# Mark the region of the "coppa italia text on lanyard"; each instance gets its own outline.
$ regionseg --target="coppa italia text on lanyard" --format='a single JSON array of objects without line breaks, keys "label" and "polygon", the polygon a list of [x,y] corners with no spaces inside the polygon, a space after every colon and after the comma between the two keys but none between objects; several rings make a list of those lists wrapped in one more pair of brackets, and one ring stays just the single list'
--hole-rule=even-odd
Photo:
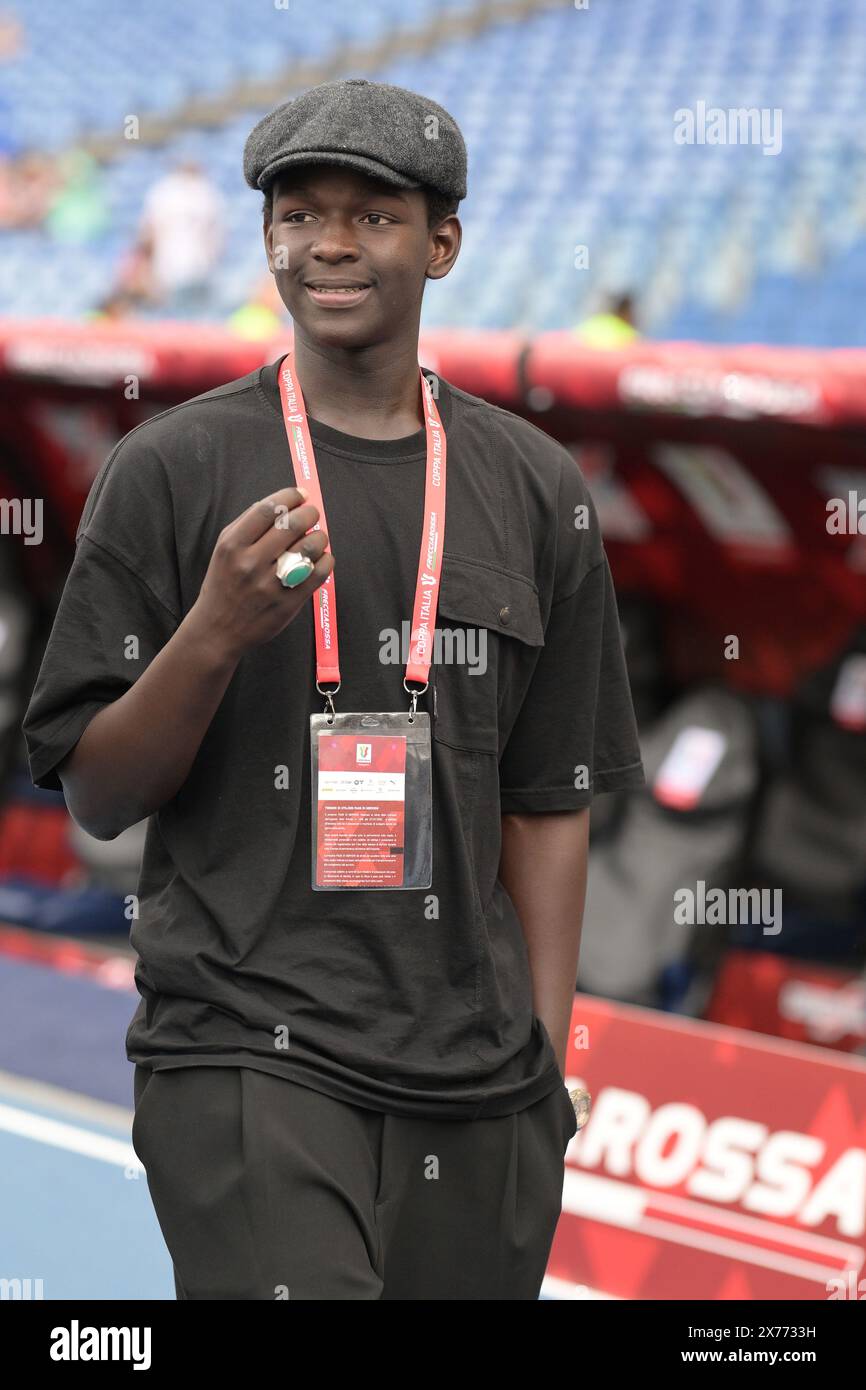
[{"label": "coppa italia text on lanyard", "polygon": [[[446,490],[446,436],[429,383],[419,367],[427,445],[424,515],[408,661],[403,683],[410,696],[409,712],[336,713],[332,697],[341,686],[334,570],[313,593],[317,690],[326,697],[325,713],[310,715],[311,747],[312,887],[317,890],[430,888],[432,881],[432,798],[430,717],[416,708],[418,696],[426,690],[432,658],[444,546]],[[291,352],[280,363],[279,383],[283,417],[297,484],[305,487],[320,516],[313,528],[329,532],[302,391]],[[322,691],[322,684],[335,682],[334,691]],[[422,684],[422,690],[410,690],[408,681]]]}]

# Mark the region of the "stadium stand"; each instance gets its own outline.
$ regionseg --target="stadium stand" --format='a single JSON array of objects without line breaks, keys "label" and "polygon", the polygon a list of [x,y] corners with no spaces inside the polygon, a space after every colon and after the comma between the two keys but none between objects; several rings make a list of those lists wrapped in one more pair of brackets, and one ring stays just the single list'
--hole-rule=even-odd
[{"label": "stadium stand", "polygon": [[[254,231],[260,208],[240,183],[240,152],[246,131],[276,93],[290,93],[357,54],[357,72],[425,91],[455,112],[475,157],[463,217],[467,239],[455,271],[427,295],[424,324],[541,331],[572,326],[608,293],[628,288],[640,303],[642,331],[656,338],[854,346],[862,341],[856,286],[866,277],[865,147],[856,114],[866,53],[866,31],[853,0],[732,0],[724,6],[704,0],[671,9],[663,0],[623,0],[586,11],[561,3],[434,5],[427,0],[359,6],[340,0],[306,27],[301,6],[267,10],[255,24],[242,0],[183,13],[169,0],[100,25],[96,0],[14,7],[27,32],[22,52],[4,65],[7,152],[67,148],[119,128],[132,111],[146,126],[162,119],[168,138],[159,146],[115,136],[103,171],[110,214],[105,231],[52,255],[51,234],[43,229],[1,232],[0,309],[11,314],[83,315],[106,293],[106,266],[116,265],[133,237],[146,189],[181,157],[200,159],[230,204],[225,271],[204,316],[221,320],[241,303],[261,269]],[[700,103],[711,109],[779,112],[780,149],[761,144],[679,145],[674,138],[675,114]],[[172,112],[187,114],[205,100],[211,123],[171,136]],[[95,48],[101,55],[102,83],[89,82]],[[574,269],[579,246],[588,247],[588,266]],[[50,72],[50,118],[43,97],[45,71]],[[489,262],[496,247],[496,278],[479,273]]]}]

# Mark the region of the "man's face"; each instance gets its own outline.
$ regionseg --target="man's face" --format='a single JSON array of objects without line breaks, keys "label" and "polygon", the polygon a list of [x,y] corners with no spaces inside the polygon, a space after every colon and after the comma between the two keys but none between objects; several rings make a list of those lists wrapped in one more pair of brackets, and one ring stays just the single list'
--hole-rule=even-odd
[{"label": "man's face", "polygon": [[441,229],[428,230],[426,197],[422,190],[403,190],[349,168],[313,163],[294,167],[274,181],[271,219],[265,221],[265,241],[269,263],[283,302],[293,318],[296,330],[309,340],[340,347],[359,347],[396,338],[403,329],[416,333],[426,277],[439,278],[449,270],[459,249],[460,229],[456,216],[446,220]]}]

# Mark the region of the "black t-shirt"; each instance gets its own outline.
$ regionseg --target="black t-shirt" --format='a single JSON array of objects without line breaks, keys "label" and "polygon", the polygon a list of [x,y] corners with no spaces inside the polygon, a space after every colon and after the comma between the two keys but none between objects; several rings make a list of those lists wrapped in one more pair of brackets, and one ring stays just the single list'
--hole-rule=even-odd
[{"label": "black t-shirt", "polygon": [[[553,1091],[562,1080],[548,1033],[534,1012],[527,949],[514,905],[498,879],[501,814],[577,811],[597,793],[644,783],[611,579],[594,508],[577,464],[565,448],[523,419],[438,379],[438,404],[447,438],[447,510],[437,627],[468,660],[441,659],[417,705],[432,717],[433,881],[428,890],[315,892],[311,887],[309,715],[325,708],[316,687],[312,601],[278,638],[243,655],[179,793],[148,820],[131,943],[139,955],[135,978],[142,998],[127,1034],[127,1056],[143,1066],[246,1065],[290,1078],[348,1102],[395,1114],[464,1119],[514,1113]],[[195,603],[220,531],[255,501],[294,482],[274,363],[151,418],[122,438],[92,484],[78,529],[75,554],[23,726],[35,785],[60,788],[56,769],[97,711],[129,689]],[[411,625],[424,505],[425,431],[384,442],[354,437],[311,419],[335,574],[342,685],[335,702],[338,711],[408,710],[402,662],[382,663],[383,632]]]}]

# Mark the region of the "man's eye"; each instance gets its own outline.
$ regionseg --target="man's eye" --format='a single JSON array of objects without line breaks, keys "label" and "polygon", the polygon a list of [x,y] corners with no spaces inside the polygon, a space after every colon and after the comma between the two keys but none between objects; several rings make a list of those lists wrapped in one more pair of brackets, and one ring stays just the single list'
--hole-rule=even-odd
[{"label": "man's eye", "polygon": [[305,212],[284,213],[283,221],[291,221],[297,218],[307,217],[309,215]]},{"label": "man's eye", "polygon": [[[364,214],[365,218],[370,217],[374,217],[380,219],[382,225],[386,225],[390,219],[385,218],[383,214],[371,212],[365,215]],[[380,225],[380,223],[377,223],[373,225]]]}]

